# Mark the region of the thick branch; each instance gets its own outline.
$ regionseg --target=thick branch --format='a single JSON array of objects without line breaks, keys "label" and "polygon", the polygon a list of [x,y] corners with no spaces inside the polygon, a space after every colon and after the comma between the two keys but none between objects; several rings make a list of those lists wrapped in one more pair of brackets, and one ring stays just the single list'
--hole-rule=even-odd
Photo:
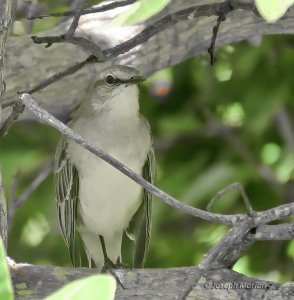
[{"label": "thick branch", "polygon": [[[185,268],[163,269],[150,269],[134,270],[122,269],[115,271],[126,289],[122,290],[118,285],[116,292],[116,299],[146,299],[150,300],[155,299],[167,299],[172,300],[177,299],[181,299],[182,292],[188,288],[189,278],[197,276],[198,281],[194,282],[194,286],[185,299],[208,299],[212,300],[239,299],[289,299],[294,292],[294,283],[288,282],[283,285],[272,282],[249,278],[238,273],[228,269],[218,270],[208,270],[204,271],[196,267],[189,267]],[[40,266],[36,266],[25,264],[11,264],[10,268],[16,295],[16,299],[28,300],[39,299],[43,299],[54,291],[70,281],[98,273],[95,269],[76,268],[76,269],[58,267]]]},{"label": "thick branch", "polygon": [[256,228],[256,232],[254,233],[253,237],[256,241],[263,240],[289,240],[294,239],[294,224],[280,224],[276,225],[265,225],[259,226]]},{"label": "thick branch", "polygon": [[[3,94],[5,89],[5,85],[3,73],[4,67],[4,60],[6,49],[6,42],[9,29],[11,22],[11,14],[12,0],[5,0],[0,2],[0,125],[2,122],[2,112]],[[4,243],[5,247],[7,247],[7,214],[5,193],[3,184],[2,179],[1,166],[0,168],[0,235]],[[0,136],[1,138],[1,133]]]}]

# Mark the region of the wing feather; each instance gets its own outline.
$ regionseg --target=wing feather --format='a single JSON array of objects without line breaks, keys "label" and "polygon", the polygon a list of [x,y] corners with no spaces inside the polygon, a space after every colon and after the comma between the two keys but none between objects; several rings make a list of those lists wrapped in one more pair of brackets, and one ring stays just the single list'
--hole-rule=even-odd
[{"label": "wing feather", "polygon": [[[142,193],[143,193],[143,200],[141,205],[133,217],[128,228],[126,230],[128,237],[134,240],[133,261],[133,266],[136,268],[143,268],[146,258],[150,242],[151,232],[151,223],[152,205],[153,195],[144,189]],[[152,148],[147,156],[146,162],[143,167],[142,176],[148,181],[153,184],[155,179],[155,158],[154,153]]]},{"label": "wing feather", "polygon": [[71,162],[68,156],[67,149],[68,151],[68,144],[64,138],[62,138],[57,147],[55,158],[54,175],[55,173],[55,189],[57,210],[59,223],[63,237],[70,253],[70,256],[73,266],[76,266],[79,259],[79,252],[76,243],[76,226],[77,210],[79,187],[79,180],[77,168]]}]

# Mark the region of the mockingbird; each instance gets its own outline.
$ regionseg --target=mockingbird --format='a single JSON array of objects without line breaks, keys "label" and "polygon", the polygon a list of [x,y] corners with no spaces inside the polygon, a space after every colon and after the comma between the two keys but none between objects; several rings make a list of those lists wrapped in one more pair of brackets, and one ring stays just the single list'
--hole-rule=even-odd
[{"label": "mockingbird", "polygon": [[[74,266],[79,265],[79,250],[76,243],[77,231],[81,238],[89,263],[89,267],[93,266],[92,261],[100,271],[107,262],[121,262],[121,245],[124,232],[134,241],[133,262],[133,267],[143,267],[145,260],[150,240],[152,199],[152,195],[119,171],[107,163],[63,136],[57,147],[55,161],[55,186],[59,224],[66,244],[69,249],[71,259]],[[93,144],[118,160],[150,182],[154,181],[155,163],[150,132],[149,123],[139,114],[138,91],[138,83],[144,80],[136,69],[127,66],[115,65],[107,68],[101,72],[94,87],[75,113],[69,126],[89,142]]]}]

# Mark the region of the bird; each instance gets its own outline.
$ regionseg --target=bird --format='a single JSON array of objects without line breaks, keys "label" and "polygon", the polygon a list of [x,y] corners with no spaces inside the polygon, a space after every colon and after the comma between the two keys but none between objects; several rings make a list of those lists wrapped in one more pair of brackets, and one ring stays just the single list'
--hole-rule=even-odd
[{"label": "bird", "polygon": [[[150,243],[151,229],[151,219],[153,195],[140,186],[115,168],[71,140],[63,136],[59,142],[55,153],[54,174],[56,203],[60,228],[65,242],[68,249],[73,266],[81,266],[80,254],[83,247],[88,261],[88,267],[97,268],[101,271],[109,263],[114,267],[123,263],[121,252],[122,240],[124,234],[133,241],[133,256],[132,267],[143,269]],[[104,151],[153,184],[155,177],[155,160],[149,123],[139,112],[139,93],[138,84],[145,79],[137,69],[123,65],[112,65],[101,71],[88,95],[73,115],[72,119],[68,125],[72,129],[93,145]],[[82,242],[80,247],[77,242],[79,236]]]}]

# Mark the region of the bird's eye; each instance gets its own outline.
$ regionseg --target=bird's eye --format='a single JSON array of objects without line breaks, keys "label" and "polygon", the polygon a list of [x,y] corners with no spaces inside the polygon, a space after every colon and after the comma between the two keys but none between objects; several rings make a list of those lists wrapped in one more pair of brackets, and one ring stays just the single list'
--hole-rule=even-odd
[{"label": "bird's eye", "polygon": [[108,85],[111,85],[115,84],[115,77],[114,76],[109,74],[110,75],[107,75],[105,80]]}]

